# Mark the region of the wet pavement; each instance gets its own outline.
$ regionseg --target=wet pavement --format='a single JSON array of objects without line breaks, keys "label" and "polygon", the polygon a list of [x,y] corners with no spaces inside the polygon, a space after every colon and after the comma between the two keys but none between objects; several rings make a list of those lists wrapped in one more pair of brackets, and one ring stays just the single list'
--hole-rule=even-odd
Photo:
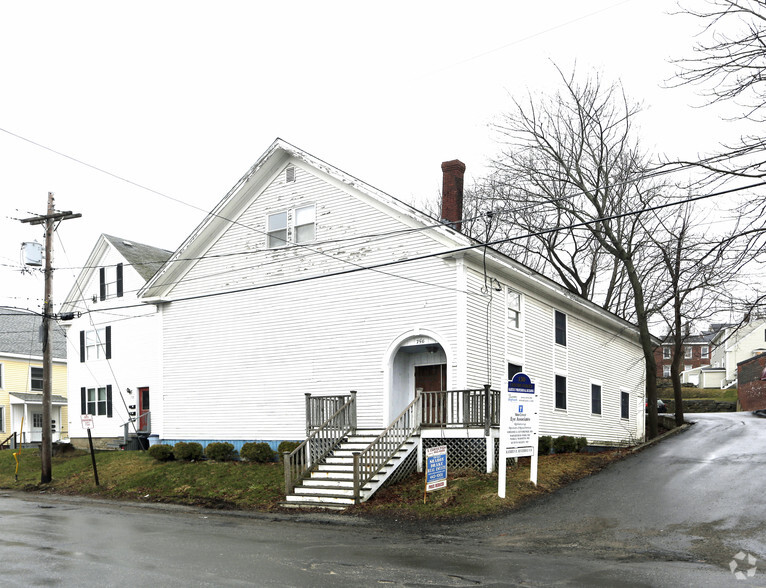
[{"label": "wet pavement", "polygon": [[[766,498],[762,490],[766,421],[743,412],[718,415],[691,415],[695,426],[511,515],[466,523],[414,525],[391,521],[373,521],[342,515],[273,515],[216,512],[169,506],[146,506],[68,497],[14,493],[0,494],[0,586],[372,586],[766,586]],[[738,582],[729,566],[733,560],[739,572],[755,574]],[[733,556],[743,553],[758,559],[755,565]]]}]

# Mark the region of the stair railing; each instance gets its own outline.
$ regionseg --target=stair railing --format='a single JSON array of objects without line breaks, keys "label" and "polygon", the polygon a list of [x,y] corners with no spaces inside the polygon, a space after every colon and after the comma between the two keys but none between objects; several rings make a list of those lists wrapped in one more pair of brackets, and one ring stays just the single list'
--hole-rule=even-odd
[{"label": "stair railing", "polygon": [[413,400],[402,412],[366,449],[361,452],[353,454],[353,465],[354,497],[355,502],[359,503],[361,490],[391,459],[398,451],[421,426],[422,416],[421,391],[418,389]]},{"label": "stair railing", "polygon": [[356,430],[356,391],[351,391],[345,403],[319,426],[294,450],[283,454],[285,482],[285,494],[291,494],[296,484],[306,477],[313,467],[320,462],[338,446],[348,435]]},{"label": "stair railing", "polygon": [[5,439],[0,443],[0,449],[5,448],[6,443],[10,449],[15,449],[17,446],[17,432],[13,432]]}]

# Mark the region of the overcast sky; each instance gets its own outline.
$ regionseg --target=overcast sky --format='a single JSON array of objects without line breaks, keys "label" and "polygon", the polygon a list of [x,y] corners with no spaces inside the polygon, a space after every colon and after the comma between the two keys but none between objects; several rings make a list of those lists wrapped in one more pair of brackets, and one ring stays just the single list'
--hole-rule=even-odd
[{"label": "overcast sky", "polygon": [[[659,0],[553,0],[546,2],[202,2],[3,2],[0,9],[0,304],[40,310],[43,288],[41,273],[21,274],[19,262],[21,241],[43,241],[43,228],[20,224],[16,219],[44,213],[48,191],[55,193],[57,209],[82,213],[82,218],[61,223],[54,243],[54,303],[58,309],[101,232],[174,250],[277,136],[394,196],[416,204],[435,198],[440,188],[442,161],[458,158],[467,164],[467,180],[481,175],[495,148],[488,124],[509,105],[510,97],[553,88],[559,80],[552,64],[586,74],[597,68],[607,80],[621,80],[629,96],[645,105],[638,123],[647,150],[687,157],[713,150],[730,130],[713,109],[692,107],[703,103],[690,88],[663,89],[674,70],[668,58],[689,56],[699,24],[686,17],[668,15],[675,4]],[[120,177],[123,181],[77,162],[73,158]]]}]

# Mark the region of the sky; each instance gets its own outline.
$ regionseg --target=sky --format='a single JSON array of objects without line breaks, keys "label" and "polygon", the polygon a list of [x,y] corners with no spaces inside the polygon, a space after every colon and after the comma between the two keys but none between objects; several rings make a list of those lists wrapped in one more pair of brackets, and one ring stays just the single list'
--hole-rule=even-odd
[{"label": "sky", "polygon": [[54,238],[54,310],[62,302],[102,232],[174,251],[277,137],[384,191],[417,206],[436,199],[441,186],[440,162],[458,158],[467,165],[466,183],[482,176],[498,145],[489,125],[517,98],[558,87],[556,67],[586,75],[596,70],[608,81],[621,81],[628,95],[644,107],[637,121],[644,148],[651,152],[690,158],[713,151],[733,130],[690,87],[667,88],[676,67],[668,60],[690,55],[700,24],[689,17],[670,15],[676,4],[660,0],[551,0],[547,2],[371,2],[329,1],[258,2],[140,1],[124,2],[0,2],[0,305],[41,310],[44,287],[41,271],[21,272],[20,249],[22,241],[44,241],[43,229],[17,220],[45,213],[48,192],[53,192],[57,210],[81,213],[82,218],[61,222]]}]

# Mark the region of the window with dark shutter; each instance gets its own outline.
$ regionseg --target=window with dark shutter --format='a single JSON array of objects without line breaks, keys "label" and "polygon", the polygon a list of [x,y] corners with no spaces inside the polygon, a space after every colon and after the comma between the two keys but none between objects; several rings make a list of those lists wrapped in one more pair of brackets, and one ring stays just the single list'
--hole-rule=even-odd
[{"label": "window with dark shutter", "polygon": [[99,271],[99,299],[102,301],[106,299],[106,269],[102,267]]},{"label": "window with dark shutter", "polygon": [[86,389],[85,387],[81,387],[81,414],[88,414],[87,405],[87,396]]},{"label": "window with dark shutter", "polygon": [[105,326],[105,358],[110,360],[112,356],[111,353],[111,326]]},{"label": "window with dark shutter", "polygon": [[629,419],[629,400],[630,396],[628,392],[623,391],[621,394],[621,418],[625,419]]},{"label": "window with dark shutter", "polygon": [[107,415],[106,413],[107,418],[112,418],[113,413],[112,410],[112,386],[107,384],[106,390],[107,388],[106,401],[106,409]]},{"label": "window with dark shutter", "polygon": [[117,289],[116,297],[123,297],[123,263],[118,263],[116,269],[116,291]]},{"label": "window with dark shutter", "polygon": [[555,341],[558,345],[566,346],[567,342],[566,321],[566,314],[565,314],[557,310],[555,312]]},{"label": "window with dark shutter", "polygon": [[602,410],[601,406],[602,400],[602,389],[600,385],[596,384],[591,384],[591,394],[592,414],[601,414]]},{"label": "window with dark shutter", "polygon": [[567,406],[566,387],[566,380],[567,380],[565,376],[555,375],[555,408],[562,409],[566,410]]},{"label": "window with dark shutter", "polygon": [[85,362],[86,358],[86,345],[85,332],[84,330],[80,332],[80,362]]}]

